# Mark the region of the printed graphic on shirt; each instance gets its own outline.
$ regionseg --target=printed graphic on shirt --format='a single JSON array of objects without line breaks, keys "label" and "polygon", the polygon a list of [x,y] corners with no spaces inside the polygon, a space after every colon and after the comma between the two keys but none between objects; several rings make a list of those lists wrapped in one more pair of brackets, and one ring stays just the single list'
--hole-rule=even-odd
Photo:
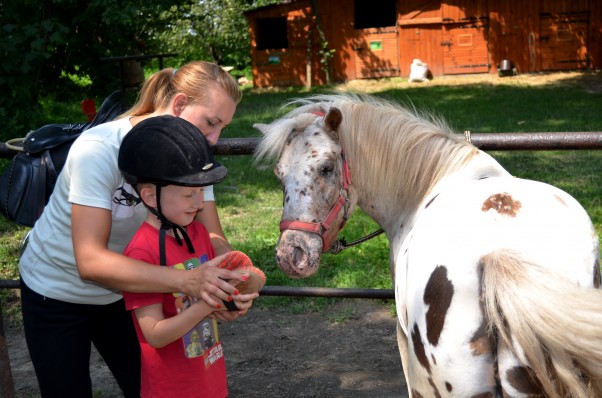
[{"label": "printed graphic on shirt", "polygon": [[112,204],[112,213],[114,218],[130,218],[134,213],[134,206],[140,202],[134,190],[131,185],[126,183],[121,187],[118,188],[113,195]]},{"label": "printed graphic on shirt", "polygon": [[206,368],[210,366],[224,355],[222,346],[218,339],[217,324],[215,320],[207,318],[198,324],[188,333],[183,338],[185,351],[187,358],[193,358],[203,356]]},{"label": "printed graphic on shirt", "polygon": [[[204,262],[208,261],[208,256],[205,254],[197,258],[192,258],[182,263],[176,264],[172,266],[172,268],[184,270],[191,270],[199,266]],[[196,299],[177,292],[173,294],[175,298],[177,312],[179,313],[192,305],[192,304],[198,300]]]},{"label": "printed graphic on shirt", "polygon": [[[208,367],[223,356],[223,350],[219,338],[216,320],[207,318],[195,326],[186,334],[182,337],[186,357],[193,358],[203,356],[205,361],[205,366]],[[203,255],[198,258],[193,258],[172,266],[173,268],[185,270],[192,270],[208,260],[208,255]],[[173,293],[178,314],[190,307],[197,299],[178,293]]]}]

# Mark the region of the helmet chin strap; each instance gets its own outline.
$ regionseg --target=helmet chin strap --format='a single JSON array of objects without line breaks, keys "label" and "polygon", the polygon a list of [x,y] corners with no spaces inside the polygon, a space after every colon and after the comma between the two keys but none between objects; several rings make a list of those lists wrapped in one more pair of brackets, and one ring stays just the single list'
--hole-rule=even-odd
[{"label": "helmet chin strap", "polygon": [[160,255],[160,265],[166,265],[166,257],[165,240],[167,231],[171,229],[177,242],[181,247],[182,243],[182,238],[185,242],[189,253],[194,254],[195,251],[192,243],[186,231],[186,229],[168,220],[163,214],[161,210],[160,198],[161,196],[161,185],[156,184],[157,210],[148,206],[147,207],[151,213],[155,215],[161,223],[159,239]]}]

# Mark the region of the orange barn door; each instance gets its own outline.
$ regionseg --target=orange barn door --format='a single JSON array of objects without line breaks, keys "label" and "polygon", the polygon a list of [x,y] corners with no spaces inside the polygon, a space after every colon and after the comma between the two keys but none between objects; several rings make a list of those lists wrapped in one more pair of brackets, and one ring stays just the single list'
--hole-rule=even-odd
[{"label": "orange barn door", "polygon": [[490,67],[488,45],[489,20],[486,0],[457,0],[453,2],[441,3],[442,19],[442,38],[441,42],[444,74],[484,73],[488,72]]},{"label": "orange barn door", "polygon": [[588,65],[587,43],[588,39],[588,24],[589,18],[587,1],[571,1],[555,0],[555,1],[541,1],[540,26],[540,34],[539,38],[540,48],[540,60],[541,70],[587,69]]},{"label": "orange barn door", "polygon": [[444,74],[485,73],[489,72],[488,35],[488,28],[486,23],[482,22],[462,24],[444,24],[443,26],[441,46],[443,46],[443,64]]}]

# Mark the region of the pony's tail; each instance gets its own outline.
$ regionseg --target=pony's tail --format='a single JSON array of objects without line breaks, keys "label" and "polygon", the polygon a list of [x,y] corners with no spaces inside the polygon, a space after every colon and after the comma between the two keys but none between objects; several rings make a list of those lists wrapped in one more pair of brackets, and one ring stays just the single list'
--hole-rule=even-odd
[{"label": "pony's tail", "polygon": [[482,276],[481,294],[491,330],[508,347],[520,347],[521,352],[515,352],[516,357],[526,359],[544,393],[549,397],[562,397],[585,398],[602,397],[602,289],[580,287],[542,266],[524,261],[516,254],[505,251],[496,251],[481,258],[480,265]]}]

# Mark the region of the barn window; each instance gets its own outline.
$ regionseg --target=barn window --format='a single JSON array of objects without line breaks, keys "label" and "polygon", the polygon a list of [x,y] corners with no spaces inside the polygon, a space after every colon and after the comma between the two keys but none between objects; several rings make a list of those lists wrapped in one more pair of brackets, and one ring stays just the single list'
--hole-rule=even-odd
[{"label": "barn window", "polygon": [[394,26],[396,25],[396,11],[395,0],[355,0],[355,29],[361,29]]},{"label": "barn window", "polygon": [[277,18],[263,18],[257,19],[256,32],[256,46],[258,50],[275,49],[279,49],[288,48],[288,42],[286,18],[284,17]]},{"label": "barn window", "polygon": [[457,38],[458,46],[472,46],[473,44],[473,38],[471,34],[465,34],[461,35],[458,35]]}]

